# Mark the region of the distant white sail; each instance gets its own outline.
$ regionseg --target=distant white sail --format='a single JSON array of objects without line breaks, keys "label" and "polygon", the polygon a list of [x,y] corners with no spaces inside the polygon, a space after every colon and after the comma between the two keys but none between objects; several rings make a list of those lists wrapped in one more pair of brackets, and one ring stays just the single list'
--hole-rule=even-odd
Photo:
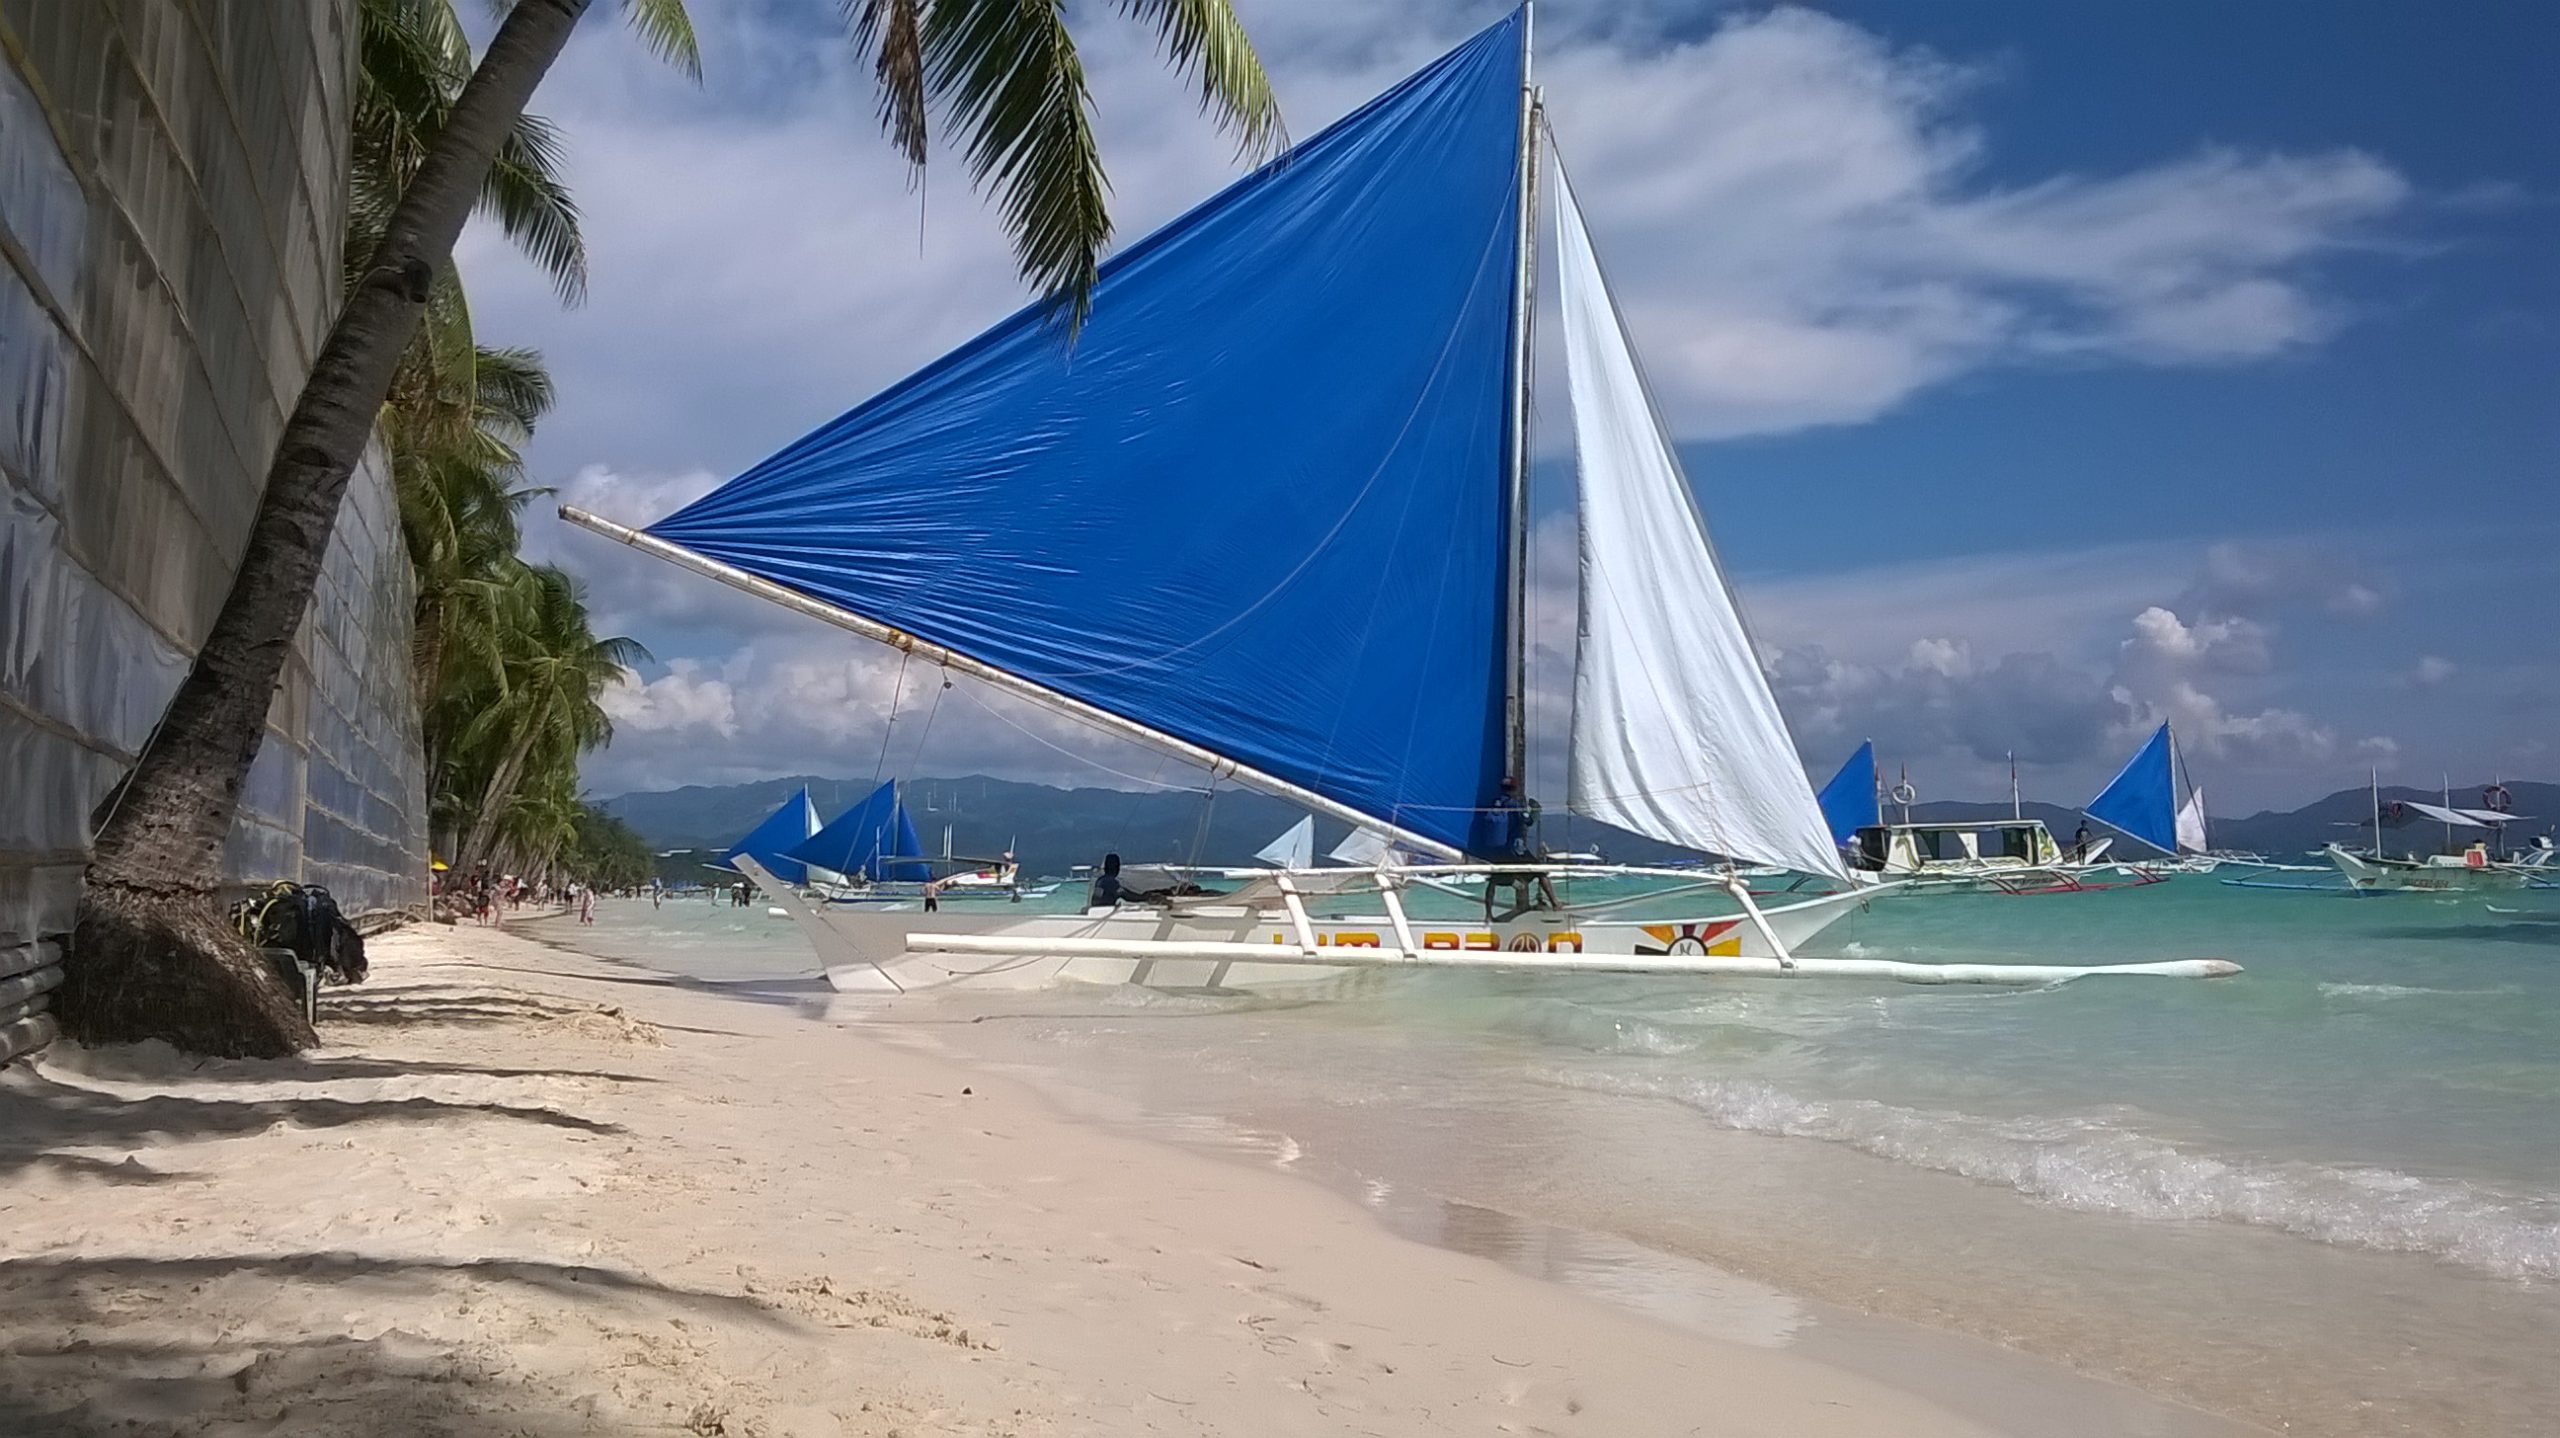
[{"label": "distant white sail", "polygon": [[1844,868],[1667,437],[1661,427],[1561,167],[1556,197],[1562,308],[1580,480],[1580,629],[1570,766],[1572,803],[1579,812],[1661,840],[1750,862],[1845,878]]},{"label": "distant white sail", "polygon": [[1308,815],[1256,853],[1256,858],[1276,868],[1303,869],[1313,867],[1314,820]]},{"label": "distant white sail", "polygon": [[2204,854],[2208,848],[2203,791],[2199,788],[2191,791],[2186,802],[2178,812],[2176,820],[2176,837],[2179,850],[2186,853]]},{"label": "distant white sail", "polygon": [[1328,857],[1345,865],[1362,868],[1377,867],[1395,862],[1396,852],[1392,838],[1381,831],[1365,826],[1355,827],[1330,853]]}]

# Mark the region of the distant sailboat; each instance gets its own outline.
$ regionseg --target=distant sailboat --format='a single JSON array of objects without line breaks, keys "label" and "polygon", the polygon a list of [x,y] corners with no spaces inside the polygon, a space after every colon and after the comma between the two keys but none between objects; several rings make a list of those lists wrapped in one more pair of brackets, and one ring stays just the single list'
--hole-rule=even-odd
[{"label": "distant sailboat", "polygon": [[833,875],[833,879],[808,884],[817,896],[830,902],[872,904],[919,902],[930,882],[938,897],[952,899],[1023,897],[1017,864],[1010,852],[1001,860],[961,860],[952,856],[950,829],[946,826],[942,859],[926,858],[913,819],[893,780],[883,784],[786,854],[816,874]]},{"label": "distant sailboat", "polygon": [[1314,865],[1314,821],[1312,815],[1300,819],[1296,824],[1258,851],[1255,857],[1264,863],[1279,869],[1309,869]]},{"label": "distant sailboat", "polygon": [[1872,739],[1863,743],[1818,794],[1818,802],[1834,845],[1847,846],[1861,829],[1871,828],[1882,822],[1880,782]]},{"label": "distant sailboat", "polygon": [[790,884],[806,884],[810,878],[805,862],[790,853],[817,833],[822,826],[806,786],[797,789],[718,858],[711,866],[737,873],[747,872],[739,861],[744,858],[763,868],[769,875]]},{"label": "distant sailboat", "polygon": [[[1256,989],[1397,966],[1907,978],[1925,982],[2043,982],[2091,971],[1795,958],[1794,949],[1864,901],[1847,877],[1643,379],[1561,167],[1551,171],[1579,483],[1580,609],[1569,767],[1572,808],[1664,842],[1840,881],[1842,892],[1762,907],[1738,875],[1610,867],[1723,907],[1675,921],[1624,918],[1623,905],[1520,909],[1486,924],[1416,919],[1400,897],[1410,883],[1565,871],[1505,851],[1503,781],[1526,774],[1528,385],[1541,122],[1524,7],[1334,125],[1109,260],[1071,353],[1034,305],[641,533],[568,509],[572,522],[1381,837],[1419,862],[1325,869],[1293,864],[1225,893],[1062,916],[803,912],[832,981],[849,989],[1094,980]],[[2223,973],[2210,963],[2144,972]]]},{"label": "distant sailboat", "polygon": [[2500,837],[2513,816],[2502,811],[2458,809],[2451,805],[2449,782],[2444,805],[2433,805],[2413,800],[2385,803],[2379,795],[2378,772],[2371,774],[2373,845],[2369,853],[2357,854],[2333,842],[2324,852],[2352,890],[2361,893],[2426,892],[2494,892],[2528,887],[2536,878],[2528,866],[2497,861],[2485,841],[2469,843],[2457,853],[2435,853],[2394,857],[2384,854],[2385,815],[2396,824],[2423,821],[2443,825],[2449,849],[2457,832],[2483,831]]},{"label": "distant sailboat", "polygon": [[2165,721],[2082,812],[2163,855],[2163,861],[2142,866],[2155,871],[2208,872],[2217,865],[2210,855],[2202,790],[2191,783],[2170,724]]},{"label": "distant sailboat", "polygon": [[866,884],[897,882],[920,884],[932,876],[910,813],[899,797],[895,782],[886,782],[789,851],[787,856],[806,866],[832,872]]}]

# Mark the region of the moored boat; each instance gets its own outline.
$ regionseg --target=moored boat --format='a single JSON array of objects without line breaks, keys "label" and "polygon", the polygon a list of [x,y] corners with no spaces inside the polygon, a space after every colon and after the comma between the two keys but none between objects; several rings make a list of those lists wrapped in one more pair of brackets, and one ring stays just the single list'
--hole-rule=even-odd
[{"label": "moored boat", "polygon": [[[1831,839],[1608,288],[1568,180],[1547,150],[1525,8],[1104,264],[1072,351],[1035,305],[643,532],[568,509],[571,522],[1132,741],[1373,835],[1371,862],[1332,869],[1286,862],[1232,892],[1138,900],[1116,888],[1082,914],[858,912],[788,901],[839,987],[888,990],[1081,979],[1223,989],[1334,981],[1395,966],[2043,983],[2091,972],[2219,974],[2220,962],[2094,970],[1800,958],[1795,951],[1864,902]],[[1551,196],[1578,477],[1579,621],[1567,765],[1573,811],[1723,861],[1707,874],[1544,859],[1523,789],[1528,770],[1528,431],[1536,201]],[[1442,922],[1411,913],[1408,892],[1481,885],[1483,922]],[[1650,891],[1579,904],[1557,899],[1552,881],[1577,874],[1653,881]],[[1807,874],[1836,890],[1763,905],[1744,866]],[[1689,906],[1668,920],[1630,912],[1675,900]]]}]

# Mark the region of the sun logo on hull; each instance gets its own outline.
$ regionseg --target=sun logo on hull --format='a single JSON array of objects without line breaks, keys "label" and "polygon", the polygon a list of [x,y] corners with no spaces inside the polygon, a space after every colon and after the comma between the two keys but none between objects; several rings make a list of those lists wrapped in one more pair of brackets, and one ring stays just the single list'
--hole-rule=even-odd
[{"label": "sun logo on hull", "polygon": [[1642,931],[1654,941],[1651,945],[1640,941],[1635,946],[1637,954],[1648,956],[1738,956],[1740,952],[1739,919],[1675,925],[1647,925]]}]

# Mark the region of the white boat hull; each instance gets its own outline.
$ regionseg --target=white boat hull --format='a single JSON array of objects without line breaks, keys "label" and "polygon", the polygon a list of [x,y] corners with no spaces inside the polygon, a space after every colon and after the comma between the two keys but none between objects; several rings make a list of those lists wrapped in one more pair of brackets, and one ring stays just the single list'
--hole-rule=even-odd
[{"label": "white boat hull", "polygon": [[2526,887],[2530,876],[2520,868],[2487,863],[2427,862],[2408,860],[2377,860],[2332,846],[2327,855],[2353,888],[2366,891],[2402,891],[2460,893],[2505,891]]},{"label": "white boat hull", "polygon": [[1790,954],[1873,896],[1852,890],[1760,909],[1767,935],[1743,913],[1660,921],[1600,919],[1563,912],[1526,914],[1493,922],[1408,919],[1409,948],[1388,916],[1309,919],[1315,947],[1304,945],[1293,921],[1261,909],[1204,906],[1177,912],[1132,906],[1065,915],[861,912],[785,901],[817,952],[829,983],[840,992],[883,995],[953,989],[1032,989],[1070,982],[1191,991],[1284,991],[1349,996],[1378,985],[1382,974],[1401,968],[1455,968],[1527,972],[1631,973],[1783,979],[1842,978],[1933,984],[2040,985],[2105,974],[2198,978],[2237,973],[2238,965],[2211,959],[2096,966],[1952,964],[1783,956],[1767,941],[1771,935]]},{"label": "white boat hull", "polygon": [[[906,992],[944,987],[1033,988],[1067,981],[1216,991],[1335,986],[1383,969],[1400,950],[1391,920],[1384,916],[1313,919],[1318,946],[1360,956],[1341,964],[1307,961],[1287,917],[1263,911],[1204,907],[1177,914],[1133,905],[1081,915],[820,911],[804,906],[793,914],[816,947],[830,984],[845,992]],[[1776,956],[1742,914],[1662,922],[1578,921],[1570,913],[1532,913],[1488,926],[1479,921],[1408,921],[1425,966],[1654,970],[1664,958],[1742,958],[1776,970]],[[1863,895],[1844,894],[1763,911],[1780,940],[1791,950],[1860,905]],[[1038,952],[971,953],[952,950],[979,939],[1053,944]],[[1198,957],[1124,949],[1130,945],[1202,946]],[[1244,945],[1256,958],[1208,948]],[[934,947],[942,939],[962,941],[949,950]]]}]

